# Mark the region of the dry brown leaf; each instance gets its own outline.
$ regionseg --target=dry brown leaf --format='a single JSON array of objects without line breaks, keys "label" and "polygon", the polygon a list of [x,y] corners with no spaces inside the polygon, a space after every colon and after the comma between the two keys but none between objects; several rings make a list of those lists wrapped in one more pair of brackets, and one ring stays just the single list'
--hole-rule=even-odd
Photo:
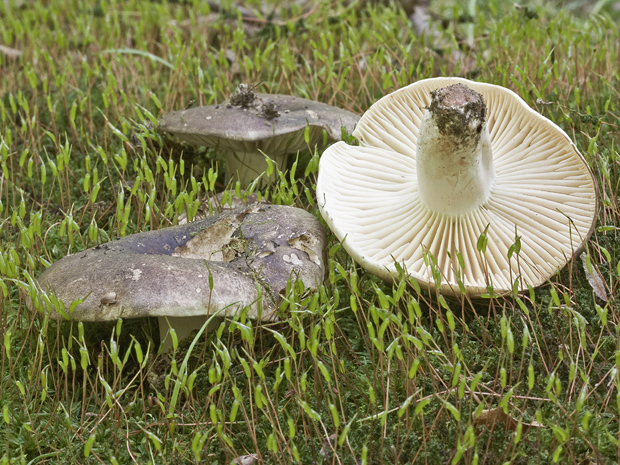
[{"label": "dry brown leaf", "polygon": [[19,50],[15,49],[2,45],[0,45],[0,52],[9,58],[13,58],[14,59],[19,58],[22,54],[23,53]]},{"label": "dry brown leaf", "polygon": [[236,465],[252,465],[256,462],[257,458],[257,456],[252,454],[250,455],[246,455],[237,457],[233,460],[233,464]]},{"label": "dry brown leaf", "polygon": [[[505,413],[502,407],[497,407],[495,408],[482,410],[481,414],[476,418],[474,420],[474,426],[477,427],[484,426],[490,430],[496,426],[503,425],[506,431],[515,431],[519,422],[509,415]],[[544,426],[535,421],[528,423],[522,423],[523,430],[524,434],[531,427],[541,427]]]},{"label": "dry brown leaf", "polygon": [[199,16],[193,19],[186,19],[181,21],[173,20],[169,21],[169,25],[174,27],[178,27],[186,31],[188,31],[193,28],[205,26],[210,26],[216,23],[219,19],[220,15],[212,13],[207,15]]},{"label": "dry brown leaf", "polygon": [[588,269],[586,258],[586,253],[582,252],[580,255],[585,273],[586,277],[594,292],[597,297],[601,300],[607,303],[608,299],[605,283],[603,278],[596,268],[591,264],[592,273]]},{"label": "dry brown leaf", "polygon": [[334,449],[334,445],[336,438],[336,436],[337,435],[333,434],[328,437],[324,439],[323,445],[320,451],[318,452],[324,457],[331,457],[332,454]]}]

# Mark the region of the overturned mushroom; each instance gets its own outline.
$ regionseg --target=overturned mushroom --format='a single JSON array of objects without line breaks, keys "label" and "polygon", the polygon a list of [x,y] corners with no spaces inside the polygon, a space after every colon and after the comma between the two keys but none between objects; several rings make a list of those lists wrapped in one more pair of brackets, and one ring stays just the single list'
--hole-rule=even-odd
[{"label": "overturned mushroom", "polygon": [[502,87],[454,78],[437,78],[416,82],[381,99],[364,114],[353,134],[360,142],[359,147],[338,143],[325,150],[320,162],[317,197],[323,217],[354,259],[370,271],[386,279],[398,274],[398,265],[427,287],[437,285],[441,292],[449,294],[465,293],[474,296],[489,292],[502,293],[542,284],[580,250],[593,229],[597,210],[596,185],[588,165],[568,137],[559,127],[530,108],[515,93]]},{"label": "overturned mushroom", "polygon": [[[230,100],[218,105],[202,106],[173,112],[163,116],[158,130],[175,136],[179,140],[199,146],[214,147],[225,153],[229,178],[239,179],[244,188],[269,167],[264,155],[272,159],[281,170],[285,171],[288,155],[317,144],[322,145],[324,131],[328,140],[340,140],[342,126],[350,134],[360,117],[356,114],[326,104],[288,95],[254,93],[247,85],[241,84],[231,96]],[[305,140],[306,128],[308,128],[308,144]]]},{"label": "overturned mushroom", "polygon": [[[302,281],[305,287],[314,288],[323,280],[322,250],[325,240],[325,232],[316,218],[304,210],[285,206],[255,204],[251,206],[228,211],[185,225],[136,234],[65,257],[48,268],[38,280],[41,291],[49,295],[34,303],[29,301],[29,306],[41,309],[49,306],[52,317],[84,321],[104,321],[151,316],[158,317],[162,342],[166,339],[169,324],[181,339],[200,327],[210,315],[223,309],[219,316],[231,316],[249,306],[248,317],[273,321],[280,294],[285,288],[289,279]],[[84,299],[69,313],[70,304],[78,299]],[[56,298],[65,306],[52,305]],[[164,346],[170,349],[170,337]],[[259,290],[262,295],[259,306]],[[262,314],[257,313],[262,305]]]}]

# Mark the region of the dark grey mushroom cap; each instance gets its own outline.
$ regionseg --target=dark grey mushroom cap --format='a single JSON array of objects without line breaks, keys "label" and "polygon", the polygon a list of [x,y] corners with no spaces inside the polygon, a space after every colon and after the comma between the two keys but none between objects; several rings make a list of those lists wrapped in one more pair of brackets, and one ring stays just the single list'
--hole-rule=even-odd
[{"label": "dark grey mushroom cap", "polygon": [[[150,316],[186,317],[212,314],[224,308],[220,316],[231,315],[247,305],[251,306],[248,317],[257,318],[257,287],[262,291],[263,319],[270,319],[288,280],[301,279],[306,287],[316,287],[322,282],[324,274],[322,251],[325,241],[325,232],[317,219],[305,210],[284,206],[257,204],[225,212],[185,225],[136,234],[65,257],[48,268],[39,278],[39,286],[44,293],[53,293],[64,305],[66,318],[85,321],[99,321]],[[67,316],[71,303],[77,299],[85,299]],[[60,318],[61,309],[50,308],[52,317]],[[209,288],[209,273],[212,277],[213,289]]]},{"label": "dark grey mushroom cap", "polygon": [[323,129],[332,141],[341,140],[341,127],[344,126],[347,132],[351,133],[360,117],[354,113],[326,104],[288,95],[258,93],[253,103],[246,106],[232,106],[228,100],[221,104],[193,108],[172,112],[163,116],[158,130],[174,135],[180,140],[197,145],[215,147],[243,152],[260,150],[268,154],[276,152],[291,153],[305,148],[304,132],[306,127],[310,126],[310,145],[321,143],[323,138]]}]

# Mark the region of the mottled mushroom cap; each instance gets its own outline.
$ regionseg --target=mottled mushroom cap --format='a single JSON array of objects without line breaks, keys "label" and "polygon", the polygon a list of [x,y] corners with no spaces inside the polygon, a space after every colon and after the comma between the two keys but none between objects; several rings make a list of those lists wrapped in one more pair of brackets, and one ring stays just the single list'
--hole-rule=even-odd
[{"label": "mottled mushroom cap", "polygon": [[[263,319],[270,319],[289,278],[293,280],[301,279],[305,287],[314,288],[322,282],[324,274],[322,251],[325,241],[325,232],[317,219],[306,211],[288,206],[256,204],[228,211],[188,224],[133,235],[67,256],[50,266],[38,279],[41,291],[55,295],[64,305],[66,310],[51,308],[51,316],[83,321],[100,321],[151,316],[181,317],[207,315],[226,308],[220,315],[232,315],[245,306],[250,306],[249,317],[257,318],[257,285],[262,294]],[[68,309],[75,299],[85,299],[68,315]],[[209,274],[212,278],[213,288],[209,288]]]},{"label": "mottled mushroom cap", "polygon": [[233,105],[228,100],[221,104],[198,107],[172,112],[163,116],[158,130],[173,135],[178,139],[199,146],[218,147],[239,152],[251,152],[259,150],[267,154],[282,153],[294,153],[307,147],[304,137],[305,127],[310,126],[310,145],[322,144],[324,129],[330,140],[341,140],[341,127],[345,126],[346,132],[351,133],[360,117],[354,113],[322,103],[287,95],[256,93],[251,101]]},{"label": "mottled mushroom cap", "polygon": [[[440,292],[453,295],[463,292],[471,296],[480,296],[492,286],[495,293],[508,293],[516,286],[519,290],[543,284],[576,253],[593,231],[597,210],[596,184],[588,164],[565,133],[555,124],[532,109],[515,93],[503,87],[456,78],[434,78],[416,82],[380,99],[362,117],[353,134],[359,141],[359,147],[339,142],[329,147],[320,158],[317,198],[324,219],[353,258],[365,268],[386,280],[399,275],[396,263],[427,288],[438,286]],[[486,119],[495,171],[488,202],[464,215],[452,215],[430,211],[419,199],[416,159],[420,125],[431,103],[432,95],[439,89],[461,83],[482,95],[487,107]]]}]

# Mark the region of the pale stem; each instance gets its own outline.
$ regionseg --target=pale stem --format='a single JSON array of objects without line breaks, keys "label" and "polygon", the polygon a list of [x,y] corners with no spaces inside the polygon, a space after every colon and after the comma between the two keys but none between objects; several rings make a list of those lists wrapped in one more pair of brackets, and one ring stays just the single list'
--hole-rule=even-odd
[{"label": "pale stem", "polygon": [[[209,317],[209,315],[198,315],[200,316],[176,317],[158,317],[159,330],[160,334],[160,342],[163,343],[163,352],[170,352],[173,348],[172,339],[169,334],[169,329],[174,328],[178,341],[190,336],[193,331],[198,330],[202,327]],[[221,320],[215,319],[209,324],[206,330],[207,333],[218,325]]]},{"label": "pale stem", "polygon": [[429,110],[424,117],[419,130],[416,164],[420,199],[429,210],[450,215],[463,215],[480,207],[488,200],[495,175],[489,136],[486,122],[472,117],[462,129],[462,135],[447,134],[440,131],[434,114]]},{"label": "pale stem", "polygon": [[[239,180],[243,189],[250,184],[262,173],[267,171],[268,165],[264,154],[259,151],[237,152],[230,150],[225,151],[226,156],[227,170],[228,178],[234,182]],[[281,171],[286,170],[287,165],[288,153],[275,155],[269,154],[269,156]],[[274,170],[270,176],[264,175],[263,180],[267,180],[276,181],[276,171],[274,165]]]}]

